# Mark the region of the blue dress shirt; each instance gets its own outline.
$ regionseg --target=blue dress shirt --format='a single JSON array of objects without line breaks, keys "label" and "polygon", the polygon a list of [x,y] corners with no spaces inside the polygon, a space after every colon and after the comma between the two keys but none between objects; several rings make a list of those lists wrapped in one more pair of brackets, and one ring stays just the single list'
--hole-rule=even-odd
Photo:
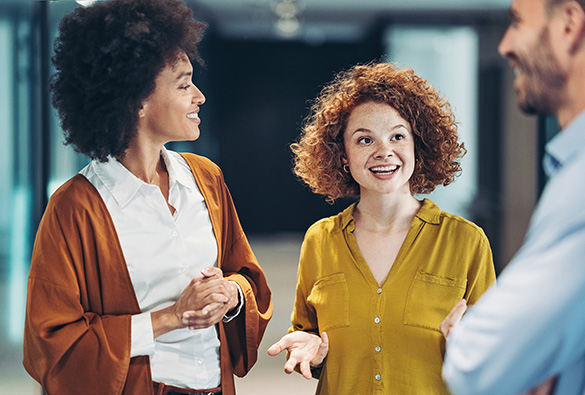
[{"label": "blue dress shirt", "polygon": [[444,380],[454,394],[493,395],[519,394],[536,386],[551,376],[559,376],[555,394],[585,394],[585,203],[582,199],[585,195],[585,112],[584,111],[547,145],[544,164],[549,180],[532,218],[524,244],[499,277],[497,281],[466,314],[450,334],[447,344],[443,373]]}]

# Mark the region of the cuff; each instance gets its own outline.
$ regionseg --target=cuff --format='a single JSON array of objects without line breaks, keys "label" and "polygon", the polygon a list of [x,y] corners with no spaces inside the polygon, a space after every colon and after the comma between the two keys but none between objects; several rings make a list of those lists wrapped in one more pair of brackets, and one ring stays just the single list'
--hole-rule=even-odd
[{"label": "cuff", "polygon": [[142,355],[152,356],[154,353],[154,336],[150,312],[134,315],[132,316],[131,329],[131,358]]}]

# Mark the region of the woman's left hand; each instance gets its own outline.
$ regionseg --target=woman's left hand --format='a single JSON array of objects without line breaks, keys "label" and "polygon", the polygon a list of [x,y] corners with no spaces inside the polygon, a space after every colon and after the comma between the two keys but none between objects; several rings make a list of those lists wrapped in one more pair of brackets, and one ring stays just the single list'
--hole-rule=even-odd
[{"label": "woman's left hand", "polygon": [[223,276],[221,269],[214,267],[209,267],[202,271],[203,277],[198,281],[193,282],[193,286],[197,287],[199,291],[206,288],[207,284],[213,284],[215,294],[224,295],[227,301],[223,303],[217,302],[212,302],[207,304],[201,308],[197,308],[193,310],[185,311],[182,315],[182,323],[192,329],[202,329],[218,323],[228,312],[236,307],[238,303],[238,292],[237,287],[234,282],[226,280]]},{"label": "woman's left hand", "polygon": [[284,371],[288,374],[292,373],[297,364],[300,365],[300,370],[303,376],[307,379],[312,379],[310,367],[320,367],[328,352],[328,337],[324,331],[319,338],[319,336],[302,331],[296,331],[283,336],[280,341],[272,345],[267,351],[268,355],[275,356],[284,350],[288,351],[290,355],[288,360],[284,366]]},{"label": "woman's left hand", "polygon": [[221,321],[227,312],[235,308],[238,303],[238,289],[234,282],[225,279],[221,270],[213,267],[202,270],[202,277],[193,278],[189,284],[183,291],[177,301],[172,305],[151,313],[153,332],[155,338],[174,330],[187,327],[191,329],[203,329],[216,324]]}]

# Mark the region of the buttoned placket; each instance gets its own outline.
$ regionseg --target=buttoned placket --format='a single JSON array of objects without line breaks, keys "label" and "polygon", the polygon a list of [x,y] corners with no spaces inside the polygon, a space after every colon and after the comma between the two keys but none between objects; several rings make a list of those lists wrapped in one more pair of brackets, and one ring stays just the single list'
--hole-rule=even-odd
[{"label": "buttoned placket", "polygon": [[179,275],[182,276],[183,280],[189,282],[193,276],[188,265],[188,259],[185,244],[182,239],[177,222],[181,213],[181,194],[179,185],[174,181],[170,179],[168,204],[174,208],[174,211],[171,217],[171,221],[173,229],[171,236],[181,245],[181,258],[179,270]]},{"label": "buttoned placket", "polygon": [[374,362],[373,367],[372,378],[374,382],[374,389],[379,391],[382,387],[382,372],[383,368],[382,357],[382,348],[383,330],[385,322],[382,317],[382,311],[384,304],[383,302],[384,298],[383,288],[378,286],[378,287],[374,289],[372,299],[373,303],[372,310],[373,314],[372,337],[373,341],[372,348],[372,358]]},{"label": "buttoned placket", "polygon": [[[180,254],[180,259],[174,262],[176,273],[181,278],[180,283],[186,286],[192,277],[189,271],[189,267],[187,263],[185,247],[179,228],[176,222],[179,215],[179,207],[177,195],[178,195],[176,183],[169,187],[169,198],[167,202],[159,187],[154,185],[148,185],[147,188],[152,195],[162,220],[168,226],[169,248]],[[173,213],[170,212],[169,205],[173,207],[174,211]],[[172,261],[166,264],[173,265]]]}]

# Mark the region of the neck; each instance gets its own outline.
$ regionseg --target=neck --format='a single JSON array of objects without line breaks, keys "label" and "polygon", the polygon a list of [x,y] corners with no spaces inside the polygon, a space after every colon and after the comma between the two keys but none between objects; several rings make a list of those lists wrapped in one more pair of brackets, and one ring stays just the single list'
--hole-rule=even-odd
[{"label": "neck", "polygon": [[564,128],[583,111],[585,111],[585,79],[583,76],[583,70],[585,70],[585,49],[582,49],[580,56],[575,62],[568,74],[564,96],[565,96],[561,105],[558,109],[556,115],[561,128]]},{"label": "neck", "polygon": [[396,192],[388,195],[370,194],[362,194],[354,213],[356,225],[365,229],[376,232],[389,232],[402,230],[410,227],[412,220],[420,208],[421,203],[412,196],[410,192],[406,193]]},{"label": "neck", "polygon": [[585,110],[585,95],[581,92],[585,92],[585,90],[581,90],[580,92],[574,92],[575,96],[571,99],[566,101],[566,104],[558,109],[556,115],[559,124],[562,130],[569,124],[581,113]]},{"label": "neck", "polygon": [[160,173],[166,173],[166,167],[161,156],[162,146],[146,145],[142,145],[137,142],[133,142],[126,151],[124,157],[118,160],[133,174],[138,178],[149,184],[160,184]]}]

